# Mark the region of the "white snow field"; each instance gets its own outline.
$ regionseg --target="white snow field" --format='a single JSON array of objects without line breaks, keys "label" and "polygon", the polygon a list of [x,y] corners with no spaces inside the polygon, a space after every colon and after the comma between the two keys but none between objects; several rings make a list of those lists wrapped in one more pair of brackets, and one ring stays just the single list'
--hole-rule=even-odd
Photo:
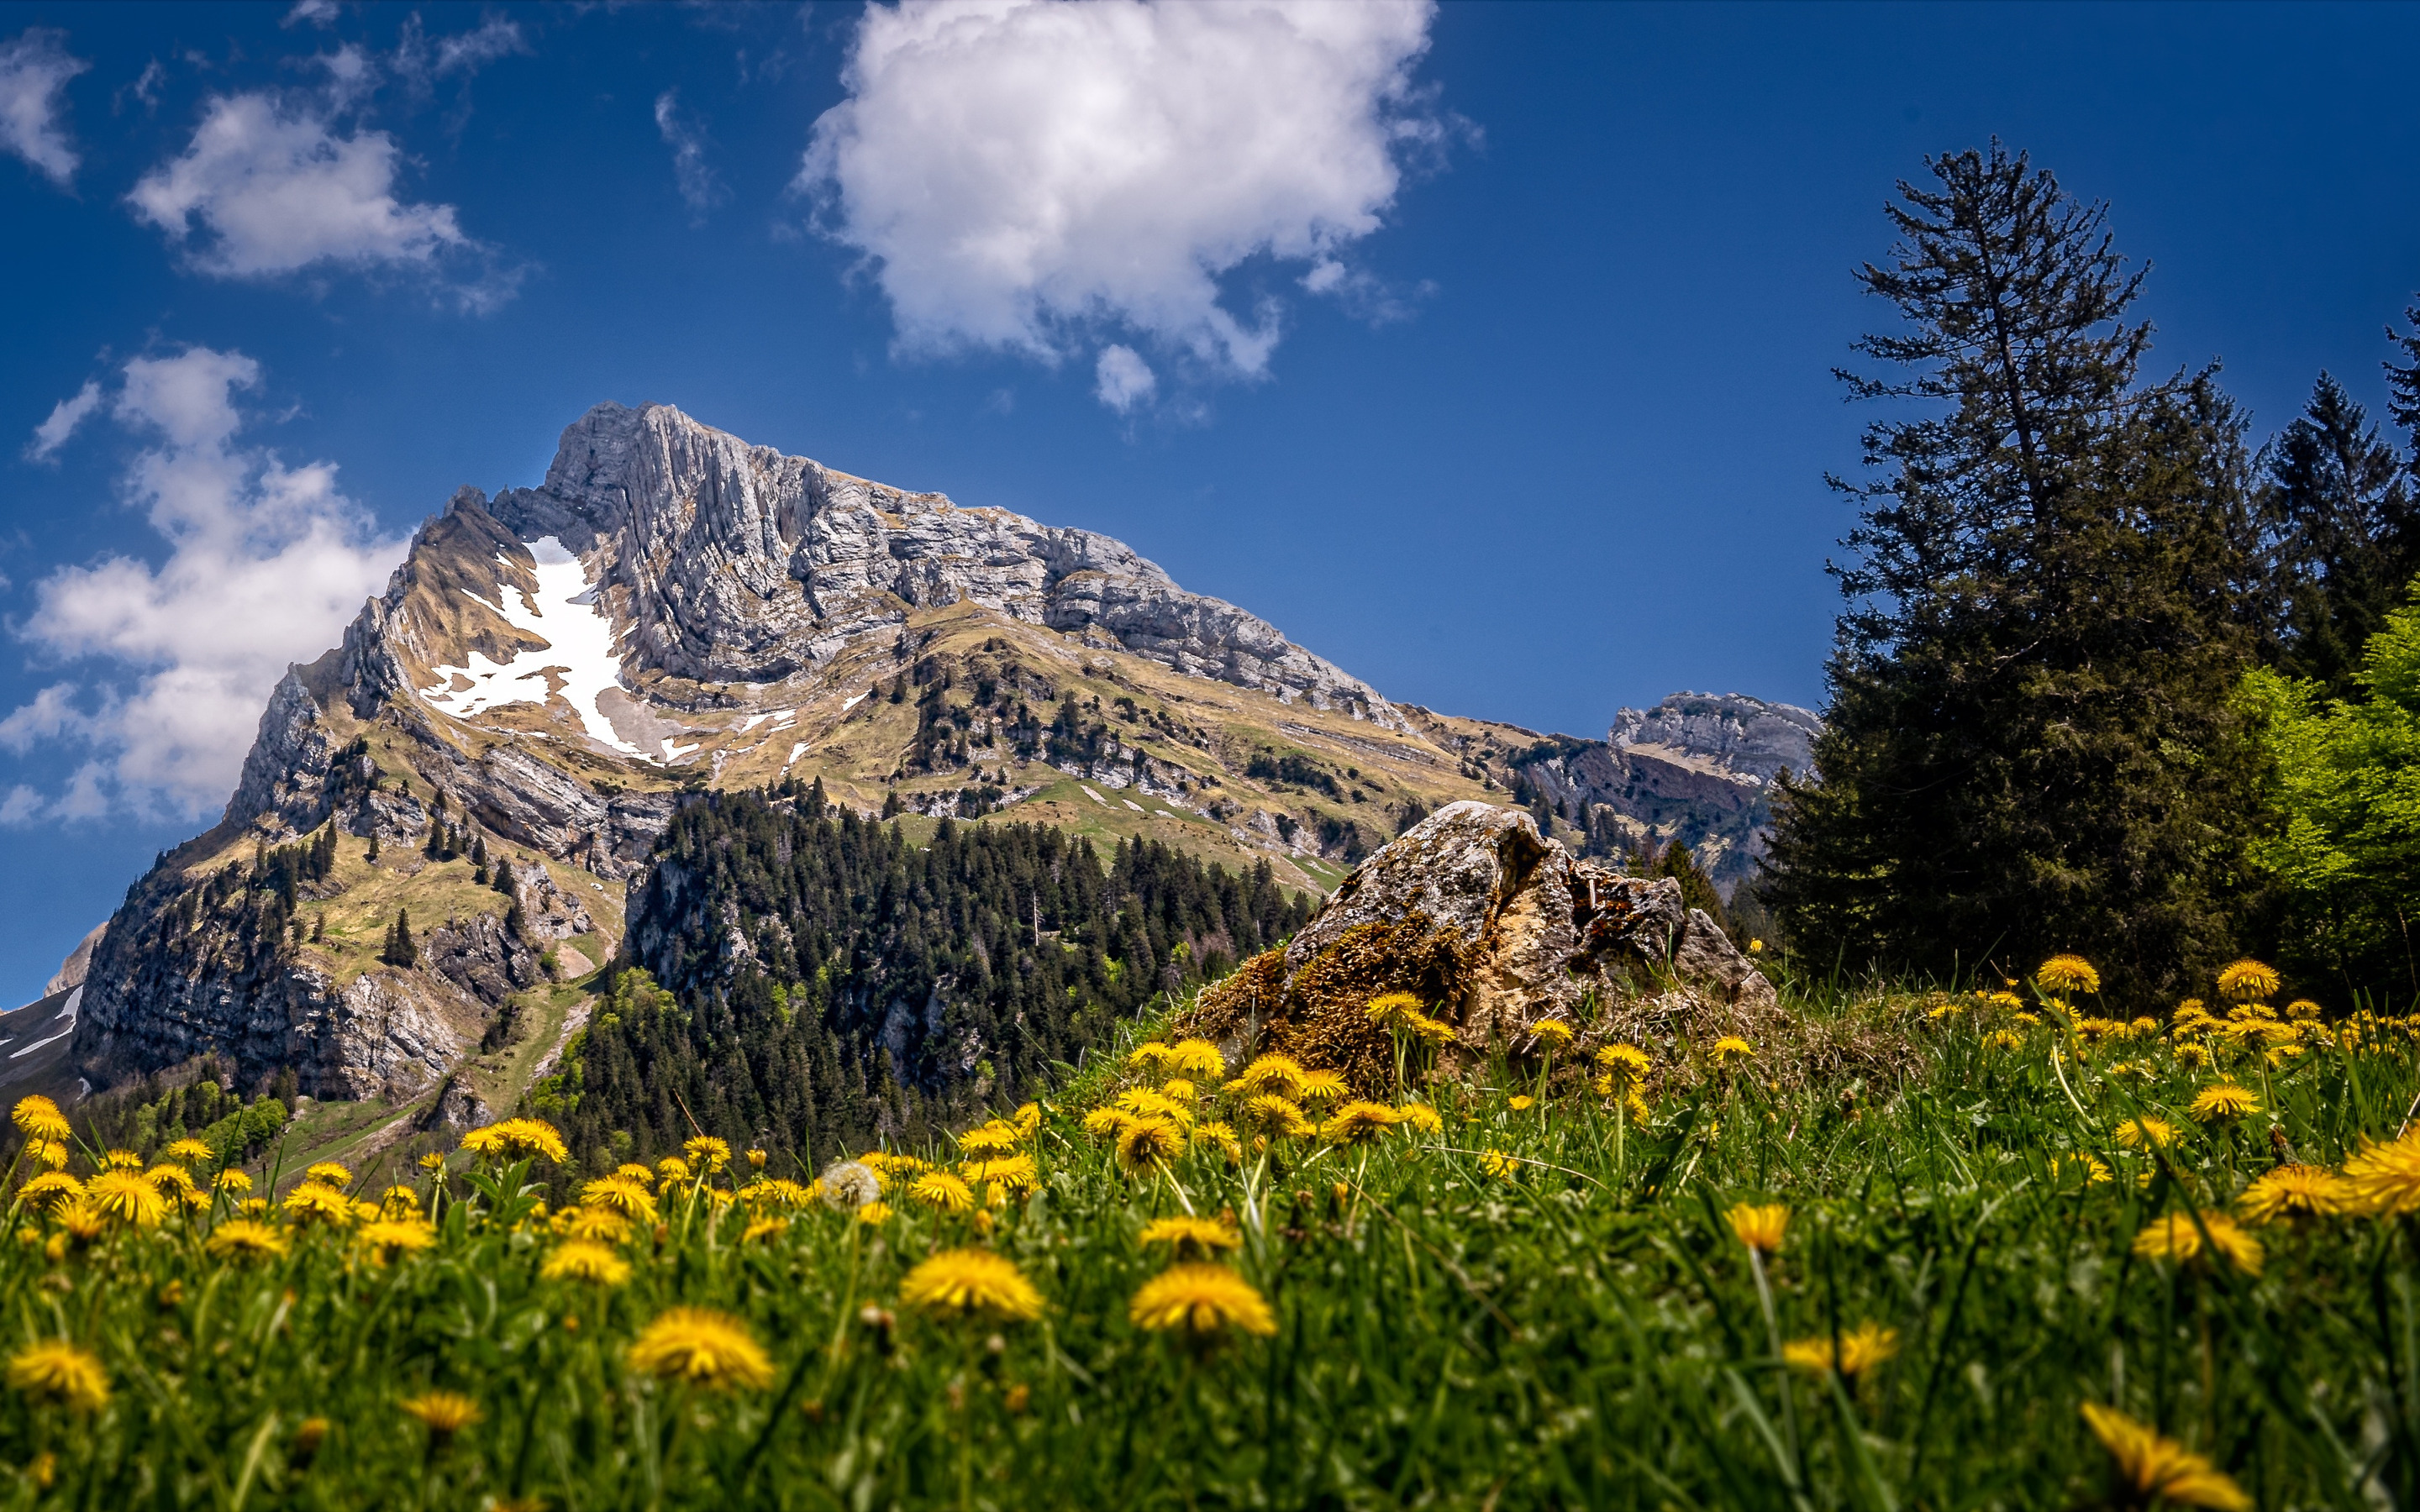
[{"label": "white snow field", "polygon": [[[425,702],[458,717],[470,718],[491,708],[516,702],[544,703],[550,695],[546,671],[559,671],[565,683],[560,691],[594,739],[627,754],[660,761],[621,738],[597,705],[598,695],[619,685],[621,667],[611,620],[595,602],[583,564],[554,536],[528,542],[538,586],[534,604],[527,594],[505,594],[502,605],[478,600],[517,628],[538,635],[548,642],[548,650],[500,664],[473,650],[467,667],[437,667],[438,686],[419,691]],[[459,677],[471,685],[458,691],[451,686]]]}]

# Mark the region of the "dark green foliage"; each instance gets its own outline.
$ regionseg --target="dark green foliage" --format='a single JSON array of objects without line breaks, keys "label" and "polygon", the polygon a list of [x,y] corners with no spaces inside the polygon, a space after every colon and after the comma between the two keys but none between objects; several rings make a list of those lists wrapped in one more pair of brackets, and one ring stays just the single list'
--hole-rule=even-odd
[{"label": "dark green foliage", "polygon": [[1342,790],[1333,775],[1311,758],[1299,751],[1272,752],[1264,750],[1256,752],[1247,762],[1246,776],[1256,780],[1289,783],[1324,794],[1332,799],[1342,799]]},{"label": "dark green foliage", "polygon": [[95,1148],[129,1149],[149,1160],[168,1144],[189,1136],[200,1139],[229,1163],[256,1160],[275,1143],[289,1117],[287,1103],[271,1089],[248,1102],[233,1088],[236,1068],[207,1056],[197,1064],[168,1076],[151,1075],[127,1088],[94,1095],[72,1109],[79,1138]]},{"label": "dark green foliage", "polygon": [[2404,586],[2420,568],[2420,521],[2401,461],[2335,379],[2322,372],[2304,413],[2285,428],[2266,451],[2262,503],[2276,533],[2273,614],[2278,623],[2273,664],[2288,676],[2317,681],[2322,699],[2357,698],[2362,648],[2401,601]]},{"label": "dark green foliage", "polygon": [[1832,708],[1814,752],[1819,781],[1784,781],[1764,892],[1801,951],[1828,963],[1949,973],[1987,956],[2013,975],[2059,949],[2083,951],[2123,986],[2171,985],[2231,949],[2247,911],[2242,854],[2255,816],[2251,759],[2230,695],[2253,647],[2243,594],[2257,543],[2237,416],[2206,374],[2150,384],[2137,380],[2150,329],[2123,318],[2142,281],[2115,252],[2102,208],[2081,204],[1999,146],[1930,162],[1934,186],[1902,185],[1893,259],[1858,276],[1904,318],[1900,333],[1868,336],[1857,348],[1896,370],[1883,378],[1842,375],[1856,395],[1889,401],[1895,415],[1865,432],[1866,485],[1835,484],[1860,505],[1850,563],[1835,568],[1847,600],[1828,671]]},{"label": "dark green foliage", "polygon": [[1651,842],[1630,856],[1628,869],[1635,875],[1652,878],[1670,877],[1679,884],[1684,907],[1702,910],[1728,933],[1732,928],[1728,909],[1717,888],[1698,866],[1688,847],[1677,840],[1659,849]]},{"label": "dark green foliage", "polygon": [[386,964],[408,968],[417,965],[417,949],[409,921],[408,909],[399,909],[396,919],[387,933],[380,959]]},{"label": "dark green foliage", "polygon": [[1265,861],[1246,876],[1206,866],[1153,841],[1119,844],[1106,870],[1090,843],[1044,825],[942,824],[925,847],[849,813],[816,819],[758,794],[722,794],[685,808],[659,842],[651,874],[630,898],[628,933],[612,993],[532,1103],[561,1125],[591,1169],[675,1148],[697,1129],[817,1162],[877,1137],[923,1138],[987,1105],[1009,1105],[1045,1091],[1058,1063],[1074,1061],[1121,1020],[1286,937],[1309,917],[1308,901],[1283,896]]}]

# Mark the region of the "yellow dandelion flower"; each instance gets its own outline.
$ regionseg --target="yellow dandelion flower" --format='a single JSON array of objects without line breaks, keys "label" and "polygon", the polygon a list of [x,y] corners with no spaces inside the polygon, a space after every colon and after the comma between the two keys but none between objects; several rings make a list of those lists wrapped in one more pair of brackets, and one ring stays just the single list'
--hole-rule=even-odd
[{"label": "yellow dandelion flower", "polygon": [[419,1253],[434,1245],[438,1236],[435,1227],[423,1218],[415,1217],[380,1218],[365,1223],[356,1232],[356,1243],[380,1264],[390,1264],[402,1256]]},{"label": "yellow dandelion flower", "polygon": [[1173,1103],[1189,1107],[1199,1100],[1200,1090],[1193,1081],[1178,1077],[1171,1077],[1163,1083],[1158,1090]]},{"label": "yellow dandelion flower", "polygon": [[743,1320],[725,1314],[698,1307],[675,1306],[655,1318],[628,1350],[631,1367],[664,1380],[678,1380],[711,1389],[739,1388],[758,1391],[770,1384],[774,1374],[770,1358],[754,1340]]},{"label": "yellow dandelion flower", "polygon": [[573,1238],[556,1246],[540,1265],[540,1278],[551,1281],[566,1280],[609,1287],[619,1287],[631,1275],[631,1266],[608,1244],[592,1239]]},{"label": "yellow dandelion flower", "polygon": [[1342,1073],[1327,1068],[1311,1068],[1304,1072],[1299,1084],[1300,1101],[1311,1103],[1329,1103],[1350,1096],[1350,1085]]},{"label": "yellow dandelion flower", "polygon": [[1028,1320],[1041,1317],[1044,1306],[1041,1295],[1010,1259],[987,1250],[957,1249],[938,1253],[913,1268],[901,1283],[901,1304],[934,1313],[971,1317],[980,1314],[1009,1320]]},{"label": "yellow dandelion flower", "polygon": [[1038,1133],[1041,1125],[1042,1112],[1038,1103],[1029,1102],[1017,1107],[1008,1119],[1029,1137]]},{"label": "yellow dandelion flower", "polygon": [[700,1134],[684,1141],[683,1153],[691,1165],[702,1167],[709,1174],[720,1172],[731,1164],[732,1150],[728,1142],[716,1136]]},{"label": "yellow dandelion flower", "polygon": [[1740,1242],[1751,1250],[1762,1254],[1776,1253],[1782,1245],[1790,1215],[1788,1207],[1781,1204],[1758,1205],[1742,1203],[1734,1206],[1726,1213],[1727,1222]]},{"label": "yellow dandelion flower", "polygon": [[1082,1126],[1087,1133],[1114,1142],[1135,1119],[1136,1116],[1124,1108],[1111,1105],[1094,1109],[1083,1118]]},{"label": "yellow dandelion flower", "polygon": [[19,1191],[20,1200],[31,1211],[46,1213],[80,1198],[85,1193],[84,1182],[64,1171],[48,1171],[34,1176],[23,1184]]},{"label": "yellow dandelion flower", "polygon": [[1158,1091],[1149,1088],[1138,1088],[1126,1090],[1118,1097],[1115,1105],[1138,1119],[1165,1119],[1182,1124],[1190,1120],[1190,1112],[1185,1105]]},{"label": "yellow dandelion flower", "polygon": [[2210,1249],[2246,1274],[2259,1274],[2265,1257],[2262,1244],[2222,1211],[2201,1211],[2198,1226],[2191,1213],[2168,1212],[2155,1219],[2136,1235],[2132,1250],[2142,1257],[2184,1263],[2200,1258]]},{"label": "yellow dandelion flower", "polygon": [[166,1215],[169,1201],[157,1186],[135,1171],[123,1168],[109,1168],[95,1175],[86,1185],[84,1202],[96,1215],[119,1224],[147,1227],[160,1224]]},{"label": "yellow dandelion flower", "polygon": [[2006,1029],[1998,1029],[1985,1035],[1982,1041],[1986,1047],[2004,1052],[2020,1050],[2024,1042],[2022,1035],[2016,1031]]},{"label": "yellow dandelion flower", "polygon": [[1782,1348],[1782,1359],[1791,1366],[1817,1375],[1835,1372],[1846,1378],[1856,1378],[1898,1353],[1898,1331],[1867,1321],[1840,1335],[1836,1355],[1833,1338],[1829,1335],[1786,1342]]},{"label": "yellow dandelion flower", "polygon": [[2285,1010],[2288,1019],[2302,1022],[2318,1021],[2323,1017],[2324,1010],[2316,1002],[2306,998],[2290,1001]]},{"label": "yellow dandelion flower", "polygon": [[1248,1128],[1265,1134],[1303,1138],[1315,1132],[1315,1128],[1300,1107],[1278,1093],[1262,1093],[1249,1097],[1240,1111],[1239,1120]]},{"label": "yellow dandelion flower", "polygon": [[1493,1179],[1510,1180],[1519,1168],[1520,1162],[1505,1152],[1493,1148],[1482,1149],[1478,1158],[1482,1170]]},{"label": "yellow dandelion flower", "polygon": [[2346,1211],[2353,1197],[2350,1183],[2331,1170],[2311,1165],[2290,1164],[2277,1166],[2252,1181],[2238,1199],[2238,1210],[2248,1222],[2260,1226],[2282,1219],[2302,1219],[2330,1216]]},{"label": "yellow dandelion flower", "polygon": [[2237,1119],[2261,1111],[2257,1098],[2249,1089],[2228,1083],[2218,1083],[2204,1088],[2194,1099],[2189,1110],[2194,1120],[2206,1124]]},{"label": "yellow dandelion flower", "polygon": [[97,1412],[106,1405],[110,1395],[108,1372],[97,1356],[66,1339],[38,1342],[8,1356],[8,1380],[11,1388],[39,1401],[60,1403],[79,1412]]},{"label": "yellow dandelion flower", "polygon": [[1183,1331],[1198,1339],[1230,1329],[1266,1337],[1278,1332],[1274,1314],[1261,1292],[1241,1275],[1222,1264],[1182,1263],[1142,1284],[1130,1302],[1129,1319],[1136,1326],[1154,1331]]},{"label": "yellow dandelion flower", "polygon": [[54,1100],[42,1095],[30,1095],[18,1101],[12,1109],[11,1121],[31,1139],[64,1141],[71,1136],[71,1126]]},{"label": "yellow dandelion flower", "polygon": [[187,1165],[208,1162],[214,1159],[214,1151],[207,1143],[196,1138],[187,1137],[171,1142],[163,1152],[163,1159]]},{"label": "yellow dandelion flower", "polygon": [[1611,1081],[1614,1096],[1623,1096],[1633,1087],[1643,1081],[1652,1068],[1652,1061],[1644,1051],[1630,1043],[1621,1042],[1601,1047],[1595,1054],[1595,1062]]},{"label": "yellow dandelion flower", "polygon": [[1228,1089],[1248,1094],[1272,1093],[1292,1100],[1301,1099],[1305,1070],[1294,1057],[1280,1054],[1261,1056],[1248,1065]]},{"label": "yellow dandelion flower", "polygon": [[1985,1002],[2007,1009],[2022,1009],[2024,1005],[2024,1000],[2012,992],[1999,991],[1986,995]]},{"label": "yellow dandelion flower", "polygon": [[744,1229],[741,1238],[743,1244],[769,1241],[786,1232],[790,1226],[789,1219],[782,1217],[761,1217],[751,1221]]},{"label": "yellow dandelion flower", "polygon": [[2211,1055],[2208,1047],[2197,1042],[2181,1042],[2174,1047],[2174,1056],[2179,1065],[2190,1069],[2200,1069],[2209,1066],[2211,1061]]},{"label": "yellow dandelion flower", "polygon": [[1157,1039],[1141,1042],[1130,1051],[1125,1060],[1129,1069],[1156,1076],[1161,1073],[1171,1053],[1170,1046]]},{"label": "yellow dandelion flower", "polygon": [[2233,963],[2221,970],[2217,980],[2221,995],[2232,1001],[2245,1003],[2263,1001],[2275,994],[2280,986],[2280,978],[2273,968],[2252,959],[2243,959]]},{"label": "yellow dandelion flower", "polygon": [[933,1171],[918,1177],[908,1187],[907,1195],[937,1211],[960,1213],[972,1211],[975,1205],[974,1196],[965,1180],[948,1172]]},{"label": "yellow dandelion flower", "polygon": [[287,1195],[283,1206],[287,1214],[299,1223],[316,1223],[340,1227],[349,1225],[356,1216],[351,1199],[336,1188],[316,1180],[306,1180]]},{"label": "yellow dandelion flower", "polygon": [[1038,1165],[1032,1154],[1018,1153],[987,1160],[969,1163],[961,1167],[961,1173],[968,1181],[998,1184],[1018,1192],[1032,1191],[1038,1185],[1039,1176]]},{"label": "yellow dandelion flower", "polygon": [[1755,1052],[1745,1040],[1733,1036],[1724,1036],[1717,1040],[1710,1053],[1718,1066],[1726,1066],[1751,1058]]},{"label": "yellow dandelion flower", "polygon": [[391,1185],[380,1195],[380,1216],[392,1219],[412,1215],[420,1211],[421,1202],[417,1192],[410,1186]]},{"label": "yellow dandelion flower", "polygon": [[1226,1223],[1189,1215],[1163,1217],[1145,1226],[1137,1239],[1140,1245],[1169,1244],[1179,1259],[1209,1259],[1217,1252],[1237,1248],[1243,1240],[1240,1232]]},{"label": "yellow dandelion flower", "polygon": [[1231,1160],[1240,1160],[1241,1143],[1233,1127],[1224,1120],[1206,1120],[1196,1125],[1190,1133],[1192,1141],[1196,1146],[1206,1146],[1218,1149]]},{"label": "yellow dandelion flower", "polygon": [[2053,993],[2081,993],[2097,994],[2102,984],[2097,970],[2083,957],[2070,953],[2053,955],[2037,969],[2036,980],[2040,986]]},{"label": "yellow dandelion flower", "polygon": [[1529,1027],[1532,1039],[1558,1049],[1568,1047],[1575,1040],[1575,1031],[1567,1022],[1555,1018],[1544,1018],[1533,1022]]},{"label": "yellow dandelion flower", "polygon": [[607,1207],[582,1204],[566,1209],[556,1219],[557,1232],[570,1238],[611,1244],[619,1243],[628,1238],[632,1230],[632,1223],[623,1213]]},{"label": "yellow dandelion flower", "polygon": [[239,1218],[224,1221],[213,1228],[205,1247],[211,1256],[223,1260],[261,1261],[281,1257],[288,1253],[289,1242],[285,1232],[275,1226],[255,1220]]},{"label": "yellow dandelion flower", "polygon": [[1117,1158],[1122,1167],[1133,1174],[1154,1169],[1182,1153],[1186,1145],[1186,1135],[1181,1126],[1172,1119],[1161,1118],[1135,1119],[1119,1134],[1117,1145]]},{"label": "yellow dandelion flower", "polygon": [[445,1165],[445,1157],[442,1153],[433,1152],[425,1153],[416,1163],[422,1170],[433,1173],[442,1172]]},{"label": "yellow dandelion flower", "polygon": [[2367,1144],[2345,1162],[2344,1176],[2349,1190],[2348,1211],[2374,1216],[2401,1216],[2420,1210],[2420,1130],[2391,1142]]},{"label": "yellow dandelion flower", "polygon": [[334,1162],[320,1162],[306,1167],[303,1180],[307,1181],[317,1181],[340,1188],[349,1186],[353,1179],[351,1171],[343,1165]]},{"label": "yellow dandelion flower", "polygon": [[1421,1014],[1414,1016],[1409,1025],[1410,1031],[1424,1042],[1434,1045],[1442,1044],[1454,1038],[1454,1030],[1450,1025],[1439,1019]]},{"label": "yellow dandelion flower", "polygon": [[146,1164],[141,1156],[134,1151],[123,1149],[112,1149],[103,1152],[99,1164],[102,1170],[140,1170]]},{"label": "yellow dandelion flower", "polygon": [[1001,1119],[994,1119],[956,1136],[961,1154],[965,1156],[981,1156],[1005,1153],[1017,1148],[1023,1141],[1023,1134],[1015,1126]]},{"label": "yellow dandelion flower", "polygon": [[2118,1144],[2130,1149],[2170,1148],[2176,1141],[2177,1132],[2175,1126],[2157,1117],[2145,1116],[2122,1120],[2116,1128],[2115,1136]]},{"label": "yellow dandelion flower", "polygon": [[37,1162],[53,1169],[64,1169],[69,1160],[69,1149],[65,1142],[60,1140],[29,1140],[25,1147],[26,1153]]},{"label": "yellow dandelion flower", "polygon": [[611,1211],[634,1223],[653,1223],[657,1216],[657,1207],[653,1195],[644,1180],[617,1172],[588,1182],[582,1187],[581,1200],[584,1206]]},{"label": "yellow dandelion flower", "polygon": [[681,1156],[667,1155],[657,1163],[656,1172],[665,1185],[688,1182],[692,1179],[692,1168],[688,1161]]},{"label": "yellow dandelion flower", "polygon": [[1379,995],[1370,999],[1365,1008],[1365,1015],[1371,1023],[1391,1030],[1408,1029],[1419,1019],[1425,1016],[1425,1006],[1416,995],[1404,992],[1397,992]]},{"label": "yellow dandelion flower", "polygon": [[1394,1109],[1398,1121],[1420,1134],[1432,1135],[1441,1134],[1444,1126],[1441,1115],[1430,1104],[1417,1100],[1397,1105]]},{"label": "yellow dandelion flower", "polygon": [[463,1394],[443,1390],[432,1390],[403,1400],[397,1405],[403,1412],[422,1423],[435,1442],[441,1444],[464,1429],[483,1420],[484,1412],[475,1400]]},{"label": "yellow dandelion flower", "polygon": [[2086,1187],[2112,1182],[2114,1178],[2109,1166],[2096,1156],[2086,1152],[2063,1157],[2054,1156],[2050,1162],[2050,1172],[2055,1179],[2063,1168],[2073,1167],[2083,1171],[2083,1182]]},{"label": "yellow dandelion flower", "polygon": [[857,1222],[868,1227],[878,1227],[889,1220],[893,1214],[893,1210],[886,1203],[879,1200],[873,1200],[861,1205],[856,1211]]},{"label": "yellow dandelion flower", "polygon": [[1206,1082],[1223,1078],[1226,1069],[1225,1057],[1215,1043],[1199,1037],[1181,1040],[1171,1047],[1165,1069],[1168,1072],[1198,1082]]},{"label": "yellow dandelion flower", "polygon": [[2080,1409],[2090,1429],[2111,1454],[2120,1478],[2127,1483],[2136,1502],[2160,1500],[2171,1505],[2205,1508],[2214,1512],[2251,1512],[2254,1503],[2232,1479],[2216,1470],[2210,1459],[2113,1409],[2087,1402]]},{"label": "yellow dandelion flower", "polygon": [[164,1164],[154,1166],[143,1173],[144,1180],[147,1180],[166,1197],[173,1201],[178,1201],[195,1195],[196,1185],[190,1172],[180,1165]]},{"label": "yellow dandelion flower", "polygon": [[1345,1146],[1364,1144],[1378,1139],[1405,1119],[1397,1110],[1386,1104],[1357,1099],[1340,1107],[1319,1129],[1320,1136],[1327,1143]]},{"label": "yellow dandelion flower", "polygon": [[1536,1105],[1536,1098],[1528,1094],[1516,1094],[1508,1099],[1507,1105],[1510,1110],[1516,1113],[1527,1111]]}]

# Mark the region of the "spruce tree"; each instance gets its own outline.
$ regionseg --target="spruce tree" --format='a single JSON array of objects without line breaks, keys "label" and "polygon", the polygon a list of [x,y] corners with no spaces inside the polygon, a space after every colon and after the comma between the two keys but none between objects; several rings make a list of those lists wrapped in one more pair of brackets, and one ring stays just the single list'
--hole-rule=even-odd
[{"label": "spruce tree", "polygon": [[2253,649],[2242,595],[2257,538],[2239,419],[2208,372],[2145,383],[2137,373],[2152,332],[2126,316],[2143,280],[2117,253],[2102,206],[2083,204],[1995,142],[1990,149],[1929,160],[1932,184],[1905,184],[1888,213],[1900,239],[1889,261],[1857,275],[1901,317],[1900,330],[1857,343],[1884,376],[1841,375],[1854,395],[1889,402],[1894,414],[1864,432],[1868,483],[1832,482],[1859,506],[1848,563],[1834,566],[1846,600],[1827,671],[1832,700],[1811,778],[1783,783],[1764,894],[1802,951],[1826,964],[1947,973],[1986,961],[2015,976],[2058,949],[2086,952],[2119,990],[2172,985],[2229,949],[2244,902],[2234,890],[2253,813],[2249,751],[2229,701]]},{"label": "spruce tree", "polygon": [[2360,696],[2357,675],[2365,645],[2404,600],[2405,586],[2420,568],[2420,521],[2401,459],[2332,376],[2322,372],[2304,413],[2286,427],[2266,451],[2261,503],[2275,538],[2275,666],[2287,675],[2318,681],[2323,699],[2349,699]]}]

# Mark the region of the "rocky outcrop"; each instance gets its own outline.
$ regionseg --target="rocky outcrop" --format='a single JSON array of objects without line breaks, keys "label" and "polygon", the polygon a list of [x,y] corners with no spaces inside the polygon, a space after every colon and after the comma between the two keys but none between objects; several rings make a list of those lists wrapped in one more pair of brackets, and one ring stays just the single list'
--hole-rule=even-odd
[{"label": "rocky outcrop", "polygon": [[1371,996],[1410,990],[1453,1028],[1455,1056],[1467,1063],[1498,1050],[1518,1057],[1538,1051],[1531,1028],[1541,1018],[1559,1018],[1591,1042],[1614,1038],[1657,1040],[1757,1030],[1777,1011],[1775,990],[1702,911],[1683,908],[1677,882],[1630,877],[1572,856],[1519,811],[1466,800],[1445,808],[1367,859],[1285,949],[1258,958],[1203,998],[1187,1028],[1225,1039],[1237,1054],[1275,1047],[1369,1078],[1388,1068],[1392,1043],[1368,1024],[1364,1011]]},{"label": "rocky outcrop", "polygon": [[1720,772],[1743,784],[1764,788],[1783,770],[1803,774],[1811,770],[1813,739],[1822,732],[1822,717],[1808,710],[1738,694],[1718,694],[1675,693],[1648,711],[1621,708],[1607,734],[1608,746],[1636,757],[1652,753],[1661,760]]}]

